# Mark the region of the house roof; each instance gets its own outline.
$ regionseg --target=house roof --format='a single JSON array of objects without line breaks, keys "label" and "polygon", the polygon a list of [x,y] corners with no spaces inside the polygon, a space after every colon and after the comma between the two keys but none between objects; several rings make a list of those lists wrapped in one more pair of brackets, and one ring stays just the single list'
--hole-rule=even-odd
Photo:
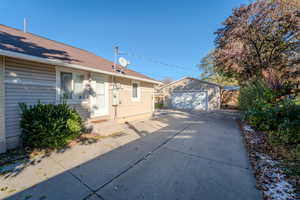
[{"label": "house roof", "polygon": [[207,84],[219,87],[221,87],[221,86],[214,83],[213,83],[206,81],[205,81],[191,77],[184,77],[180,79],[172,82],[168,84],[161,87],[160,89],[162,89],[169,86],[181,81],[186,79],[190,79],[194,80]]},{"label": "house roof", "polygon": [[[127,78],[131,78],[156,83],[154,82],[161,83],[142,74],[129,69],[125,69],[123,73],[117,71],[112,68],[113,64],[112,62],[99,56],[95,54],[82,49],[78,48],[55,41],[33,34],[29,33],[25,33],[20,30],[16,29],[0,24],[0,55],[10,55],[13,57],[28,58],[28,60],[34,60],[35,57],[37,60],[50,62],[57,63],[57,64],[61,63],[65,66],[73,67],[78,66],[85,67],[86,70],[90,69],[92,71],[105,73],[106,72],[111,75],[122,76]],[[28,55],[30,57],[25,57],[24,55]],[[118,68],[122,68],[120,65]]]}]

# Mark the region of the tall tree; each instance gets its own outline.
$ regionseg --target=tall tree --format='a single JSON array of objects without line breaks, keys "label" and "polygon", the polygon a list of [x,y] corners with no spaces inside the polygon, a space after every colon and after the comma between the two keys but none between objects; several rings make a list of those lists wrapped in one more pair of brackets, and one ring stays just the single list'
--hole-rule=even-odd
[{"label": "tall tree", "polygon": [[201,71],[201,75],[199,75],[203,78],[208,77],[214,74],[215,72],[215,62],[214,51],[212,51],[210,52],[200,60],[200,64],[198,66]]},{"label": "tall tree", "polygon": [[234,9],[232,15],[227,18],[223,23],[223,27],[216,32],[217,37],[215,42],[217,47],[214,54],[216,61],[216,70],[229,77],[234,77],[242,84],[255,80],[260,79],[264,80],[271,88],[276,89],[280,88],[285,82],[294,80],[295,76],[299,77],[300,71],[300,11],[298,6],[291,1],[276,0],[268,1],[257,0],[257,2],[251,3],[247,6],[242,5],[238,8]]},{"label": "tall tree", "polygon": [[201,71],[200,78],[203,80],[218,84],[224,86],[232,85],[236,85],[238,84],[236,80],[233,78],[229,78],[223,75],[215,70],[216,65],[216,61],[214,55],[214,51],[210,51],[207,55],[202,58],[198,67],[200,70]]}]

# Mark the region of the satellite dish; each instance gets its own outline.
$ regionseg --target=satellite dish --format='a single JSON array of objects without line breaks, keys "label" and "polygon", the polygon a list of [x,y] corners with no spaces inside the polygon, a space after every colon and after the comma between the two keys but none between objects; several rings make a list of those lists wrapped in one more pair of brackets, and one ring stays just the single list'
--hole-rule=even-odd
[{"label": "satellite dish", "polygon": [[124,67],[127,67],[129,63],[130,62],[125,59],[126,58],[120,57],[119,60],[120,65]]}]

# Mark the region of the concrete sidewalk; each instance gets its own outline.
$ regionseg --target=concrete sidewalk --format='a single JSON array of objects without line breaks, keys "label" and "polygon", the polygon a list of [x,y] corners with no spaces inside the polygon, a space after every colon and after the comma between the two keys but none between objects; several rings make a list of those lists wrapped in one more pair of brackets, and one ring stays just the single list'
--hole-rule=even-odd
[{"label": "concrete sidewalk", "polygon": [[[255,181],[250,169],[237,125],[230,115],[223,113],[219,114],[213,113],[201,113],[193,114],[177,111],[165,111],[158,114],[160,119],[154,123],[142,122],[132,124],[127,135],[102,141],[101,145],[92,144],[86,147],[87,152],[82,153],[82,147],[71,151],[53,155],[42,159],[40,163],[25,168],[19,173],[0,179],[1,186],[5,184],[10,187],[14,186],[18,187],[17,191],[13,191],[9,194],[0,191],[0,198],[15,199],[103,199],[107,200],[124,199],[134,200],[139,199],[220,199],[227,200],[246,199],[253,200],[261,198],[259,193],[255,188]],[[26,189],[26,182],[34,182],[35,178],[39,180],[36,184]],[[39,172],[40,167],[43,172]],[[45,179],[41,178],[45,174]]]}]

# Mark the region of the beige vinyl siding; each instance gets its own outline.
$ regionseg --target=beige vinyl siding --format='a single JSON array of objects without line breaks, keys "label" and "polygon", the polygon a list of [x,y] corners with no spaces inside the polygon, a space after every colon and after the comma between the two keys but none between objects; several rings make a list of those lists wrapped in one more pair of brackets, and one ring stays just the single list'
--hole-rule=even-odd
[{"label": "beige vinyl siding", "polygon": [[5,110],[4,103],[5,105],[4,98],[4,57],[2,56],[0,56],[0,153],[2,153],[6,151],[6,144],[5,127],[5,121],[4,116]]},{"label": "beige vinyl siding", "polygon": [[118,106],[117,117],[120,118],[124,118],[139,115],[150,113],[152,113],[153,109],[153,95],[154,91],[153,84],[148,83],[144,82],[139,82],[139,90],[140,95],[139,100],[133,100],[132,97],[132,80],[128,79],[116,78],[116,82],[121,84],[122,89],[120,90],[119,94],[119,98],[121,102],[122,103]]},{"label": "beige vinyl siding", "polygon": [[[7,57],[5,57],[5,66],[4,75],[5,79],[4,83],[4,87],[1,88],[3,76],[1,80],[1,71],[3,75],[3,71],[0,64],[0,122],[4,118],[5,125],[0,131],[0,140],[5,128],[5,135],[6,145],[8,149],[16,147],[20,144],[19,138],[21,133],[20,124],[20,112],[19,103],[25,103],[31,105],[36,104],[39,100],[42,103],[56,103],[57,99],[56,95],[57,77],[56,66],[45,64]],[[153,97],[154,91],[153,84],[139,81],[139,92],[140,96],[138,101],[132,99],[132,79],[120,78],[115,77],[115,82],[120,84],[122,88],[119,91],[119,95],[120,105],[117,106],[117,119],[124,120],[131,117],[142,116],[146,114],[151,115],[153,111]],[[71,106],[76,109],[84,120],[89,119],[91,111],[90,98],[88,99],[69,102]],[[108,110],[109,112],[107,118],[112,119],[114,118],[115,111],[112,105],[112,77],[109,77],[108,92]],[[4,102],[5,114],[3,117],[1,105],[1,96]],[[87,76],[85,81],[89,80],[90,76]],[[1,94],[4,90],[4,98]]]},{"label": "beige vinyl siding", "polygon": [[23,102],[30,105],[36,104],[39,100],[43,103],[55,103],[56,99],[56,74],[54,66],[50,65],[27,61],[6,57],[5,60],[5,109],[6,107],[5,123],[6,135],[8,148],[12,148],[16,147],[19,143],[18,139],[21,133],[20,124],[20,114],[19,103]]}]

